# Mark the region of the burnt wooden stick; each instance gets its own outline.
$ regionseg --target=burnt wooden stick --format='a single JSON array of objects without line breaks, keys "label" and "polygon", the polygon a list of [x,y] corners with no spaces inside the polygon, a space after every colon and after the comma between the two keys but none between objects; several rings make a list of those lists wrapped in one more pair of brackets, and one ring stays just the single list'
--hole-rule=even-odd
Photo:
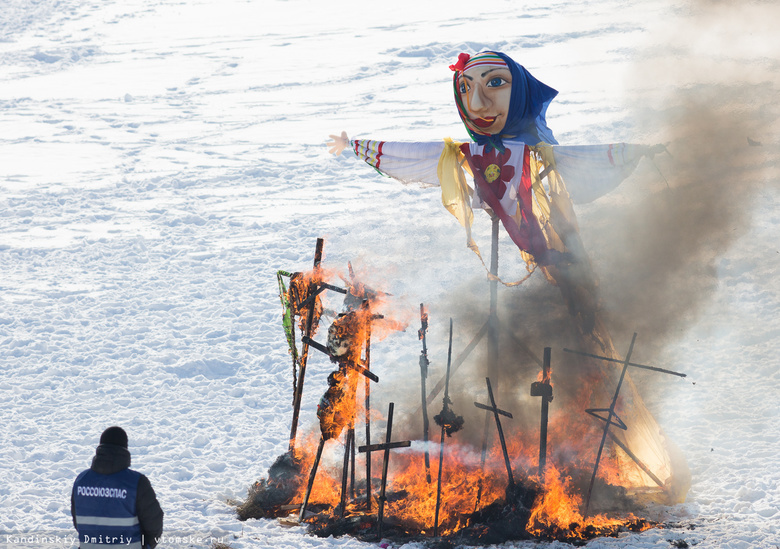
[{"label": "burnt wooden stick", "polygon": [[[490,279],[490,306],[488,322],[488,330],[487,369],[486,367],[487,377],[498,381],[499,340],[498,331],[497,299],[498,281],[497,277],[498,271],[499,227],[499,219],[498,215],[492,215],[491,262],[490,274],[494,276]],[[486,412],[483,433],[482,456],[481,462],[484,467],[490,435],[489,425],[491,417],[490,413]]]},{"label": "burnt wooden stick", "polygon": [[[454,372],[462,365],[481,340],[487,333],[488,329],[488,322],[486,322],[464,350],[460,354],[453,363],[452,370]],[[430,405],[435,399],[444,387],[446,379],[446,377],[442,377],[437,383],[428,395],[426,402]]]},{"label": "burnt wooden stick", "polygon": [[326,290],[330,290],[335,291],[342,294],[347,294],[349,290],[321,281],[317,284],[317,288],[309,295],[299,304],[296,305],[298,309],[308,306],[318,295]]},{"label": "burnt wooden stick", "polygon": [[[384,451],[382,477],[381,479],[377,525],[378,536],[381,540],[383,529],[384,504],[386,500],[386,485],[390,453],[390,448],[386,447]],[[392,401],[389,405],[386,437],[385,444],[389,445],[392,439],[392,427],[394,404]],[[370,453],[367,454],[370,458]]]},{"label": "burnt wooden stick", "polygon": [[663,482],[622,442],[614,435],[610,431],[609,435],[612,441],[618,446],[662,489],[666,490],[667,488]]},{"label": "burnt wooden stick", "polygon": [[445,433],[445,427],[442,425],[441,432],[440,452],[437,485],[437,494],[435,512],[434,527],[433,536],[438,538],[438,525],[441,497],[442,468],[443,464],[443,457]]},{"label": "burnt wooden stick", "polygon": [[354,425],[351,429],[351,450],[350,455],[351,462],[350,485],[350,497],[354,500],[355,494],[355,477],[356,459],[355,436]]},{"label": "burnt wooden stick", "polygon": [[420,304],[421,328],[418,333],[422,343],[422,352],[419,360],[421,373],[421,405],[423,424],[423,439],[425,444],[424,459],[427,483],[431,484],[430,459],[430,455],[428,446],[429,438],[429,422],[426,398],[426,380],[428,373],[428,367],[430,363],[427,354],[427,349],[426,334],[428,327],[428,316],[425,310],[423,302]]},{"label": "burnt wooden stick", "polygon": [[[295,396],[293,402],[293,415],[290,435],[289,448],[290,451],[294,450],[303,390],[308,352],[308,344],[303,341],[299,365],[299,377]],[[322,259],[324,240],[318,237],[316,244],[314,262],[314,267],[315,271],[319,270]],[[305,336],[310,337],[312,332],[312,326],[315,306],[313,305],[308,308],[307,320],[305,326]],[[311,284],[308,290],[312,291],[315,287]]]},{"label": "burnt wooden stick", "polygon": [[343,462],[340,507],[339,515],[343,518],[345,513],[347,494],[347,488],[349,476],[350,454],[350,448],[352,444],[354,433],[354,429],[348,429],[345,444],[345,450]]},{"label": "burnt wooden stick", "polygon": [[[343,364],[352,369],[358,372],[369,379],[375,382],[379,382],[379,378],[362,365],[351,361],[345,361]],[[309,337],[305,336],[301,340],[314,348],[326,354],[330,357],[331,356],[330,352],[326,346],[316,341]]]},{"label": "burnt wooden stick", "polygon": [[541,368],[543,367],[543,361],[532,351],[528,345],[524,342],[515,334],[511,331],[506,331],[513,343],[515,347],[518,347],[522,350]]},{"label": "burnt wooden stick", "polygon": [[[445,425],[442,423],[441,432],[440,450],[437,487],[437,495],[435,511],[434,529],[433,536],[438,538],[438,525],[441,497],[442,470],[443,466],[443,455],[445,435]],[[452,345],[453,322],[451,317],[450,322],[447,368],[445,378],[445,385],[444,406],[445,410],[449,405],[449,395],[448,397],[450,376]]]},{"label": "burnt wooden stick", "polygon": [[585,510],[583,515],[587,517],[588,513],[592,491],[597,473],[600,460],[609,430],[612,423],[612,419],[615,414],[615,409],[621,387],[627,371],[637,334],[634,332],[628,352],[624,361],[621,374],[613,399],[610,406],[609,411],[596,459],[593,473],[587,493]]},{"label": "burnt wooden stick", "polygon": [[394,403],[390,402],[388,413],[386,440],[384,444],[365,445],[358,448],[359,452],[367,454],[367,459],[371,459],[371,452],[380,450],[384,450],[383,470],[382,474],[379,501],[378,517],[377,524],[379,537],[381,538],[383,526],[384,506],[386,499],[386,487],[389,462],[390,450],[398,448],[411,446],[411,441],[391,442],[393,418]]},{"label": "burnt wooden stick", "polygon": [[[370,402],[370,379],[366,377],[364,386],[365,400],[365,418],[366,440],[367,445],[371,444]],[[371,465],[371,454],[369,451],[366,456],[366,500],[367,508],[370,512],[371,506],[371,484],[372,480]],[[367,333],[365,355],[365,365],[366,369],[370,370],[370,354],[371,332],[371,323],[369,322]]]},{"label": "burnt wooden stick", "polygon": [[539,473],[540,481],[544,483],[546,465],[547,445],[547,435],[549,415],[549,403],[551,399],[552,388],[549,383],[551,362],[551,347],[544,347],[543,382],[549,386],[550,396],[542,395],[541,412],[540,437],[539,466]]},{"label": "burnt wooden stick", "polygon": [[[687,377],[687,374],[664,369],[650,366],[633,363],[628,363],[628,366],[674,375],[680,377]],[[620,360],[588,353],[564,348],[563,351],[584,356],[603,360],[611,362],[624,363],[624,361]]]},{"label": "burnt wooden stick", "polygon": [[[494,411],[492,407],[481,403],[475,402],[474,403],[475,407],[491,412],[493,412]],[[499,414],[509,418],[513,418],[513,415],[510,413],[500,409],[499,409],[495,411]]]},{"label": "burnt wooden stick", "polygon": [[[514,487],[514,482],[510,459],[509,460],[508,452],[499,415],[505,415],[512,418],[512,414],[499,409],[496,404],[489,377],[486,380],[490,402],[491,403],[490,407],[484,406],[484,408],[492,412],[494,416],[505,463],[508,476],[508,483],[510,487]],[[483,408],[483,406],[479,406],[478,407]]]},{"label": "burnt wooden stick", "polygon": [[402,448],[411,446],[411,441],[398,441],[396,442],[384,443],[380,443],[376,444],[366,445],[358,447],[358,451],[362,453],[368,453],[381,450]]},{"label": "burnt wooden stick", "polygon": [[301,504],[299,515],[299,522],[303,521],[305,517],[305,513],[315,478],[325,442],[325,438],[321,438],[318,447],[314,462],[310,471],[307,487],[302,505]]}]

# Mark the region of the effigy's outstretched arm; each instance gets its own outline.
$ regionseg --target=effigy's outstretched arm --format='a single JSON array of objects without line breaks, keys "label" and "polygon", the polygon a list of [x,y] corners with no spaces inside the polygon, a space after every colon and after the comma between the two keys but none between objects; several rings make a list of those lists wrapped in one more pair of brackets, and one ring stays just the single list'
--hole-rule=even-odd
[{"label": "effigy's outstretched arm", "polygon": [[384,175],[406,183],[416,182],[432,186],[439,186],[440,182],[437,171],[444,147],[444,141],[422,142],[399,142],[368,139],[350,139],[344,131],[339,135],[330,135],[330,141],[325,142],[332,154],[339,155],[347,148],[351,149],[355,155]]}]

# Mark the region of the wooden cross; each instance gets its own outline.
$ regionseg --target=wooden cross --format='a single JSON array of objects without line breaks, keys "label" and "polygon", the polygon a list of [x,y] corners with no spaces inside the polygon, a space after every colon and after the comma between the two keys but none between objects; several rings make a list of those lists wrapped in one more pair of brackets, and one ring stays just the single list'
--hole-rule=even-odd
[{"label": "wooden cross", "polygon": [[[607,436],[612,434],[608,431],[612,425],[627,431],[627,426],[618,416],[615,411],[620,390],[629,366],[665,373],[686,378],[686,374],[645,365],[631,363],[630,360],[637,334],[634,333],[625,361],[567,349],[563,350],[567,352],[611,362],[623,363],[623,366],[615,393],[609,408],[591,409],[584,410],[589,414],[605,422],[605,426],[597,455],[593,473],[588,490],[584,515],[587,516],[592,492],[600,460]],[[640,467],[646,472],[650,470],[640,462],[633,453],[627,451],[628,455],[634,459]],[[652,474],[651,478],[661,485],[660,480]],[[607,413],[606,417],[599,415],[599,413]],[[621,443],[621,448],[627,450]],[[617,438],[611,437],[615,442]]]},{"label": "wooden cross", "polygon": [[542,366],[542,381],[534,382],[531,386],[531,396],[537,396],[542,398],[541,409],[540,440],[539,465],[539,476],[540,482],[544,483],[546,465],[547,443],[547,434],[549,411],[549,404],[553,399],[553,393],[550,381],[551,347],[544,347],[544,360]]},{"label": "wooden cross", "polygon": [[476,402],[473,403],[478,408],[493,412],[502,449],[508,476],[508,481],[510,488],[514,486],[514,482],[511,465],[509,458],[506,444],[499,416],[502,415],[509,418],[513,418],[512,414],[497,407],[494,397],[489,377],[487,377],[486,381],[490,402],[490,406]]},{"label": "wooden cross", "polygon": [[[389,463],[390,451],[392,449],[407,447],[411,446],[411,441],[403,441],[391,442],[392,434],[394,403],[390,402],[389,407],[387,425],[386,439],[384,444],[377,444],[361,446],[358,449],[359,452],[368,454],[366,459],[371,460],[371,452],[380,450],[384,451],[382,476],[381,483],[377,523],[377,533],[381,540],[383,528],[383,520],[387,476]],[[370,485],[372,478],[367,478],[367,484]]]}]

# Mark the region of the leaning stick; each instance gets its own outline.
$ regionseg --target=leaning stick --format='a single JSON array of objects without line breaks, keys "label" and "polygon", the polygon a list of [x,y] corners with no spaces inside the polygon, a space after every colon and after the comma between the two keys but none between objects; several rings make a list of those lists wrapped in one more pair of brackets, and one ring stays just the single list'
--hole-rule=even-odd
[{"label": "leaning stick", "polygon": [[340,510],[339,515],[343,518],[345,514],[347,495],[347,490],[349,474],[350,456],[350,450],[353,445],[354,429],[350,428],[347,432],[345,444],[345,452],[343,461],[342,474],[341,496],[340,503]]},{"label": "leaning stick", "polygon": [[[381,540],[383,529],[383,524],[384,506],[386,499],[386,485],[388,470],[390,453],[390,449],[389,445],[392,439],[392,433],[394,404],[392,401],[389,405],[386,437],[383,461],[383,467],[380,490],[378,514],[377,520],[378,536]],[[370,452],[367,453],[370,459]]]},{"label": "leaning stick", "polygon": [[594,469],[587,494],[584,516],[588,515],[591,497],[599,465],[600,460],[609,430],[613,422],[612,420],[615,415],[615,409],[619,395],[620,390],[626,374],[636,338],[638,334],[634,333],[632,339],[627,355],[623,363],[623,367],[619,381],[612,401],[610,406],[598,452],[596,458]]},{"label": "leaning stick", "polygon": [[[442,423],[441,432],[441,437],[437,488],[437,495],[435,511],[434,531],[433,536],[438,538],[438,526],[441,497],[442,470],[443,466],[443,455],[445,435],[445,425]],[[447,368],[445,380],[444,408],[449,407],[449,385],[451,361],[452,349],[452,338],[453,326],[452,319],[450,319],[450,325]]]},{"label": "leaning stick", "polygon": [[[302,350],[299,361],[300,365],[299,378],[293,403],[293,415],[290,435],[289,446],[290,451],[294,450],[300,411],[309,345],[304,341],[302,343]],[[324,240],[319,237],[316,242],[314,265],[315,271],[318,271],[322,260],[322,256]],[[312,334],[312,327],[315,305],[313,301],[308,310],[307,318],[305,328],[305,336],[310,338]],[[309,285],[309,293],[316,291],[316,282]]]},{"label": "leaning stick", "polygon": [[424,304],[420,303],[421,327],[418,333],[422,343],[422,352],[419,360],[421,373],[421,396],[422,404],[421,404],[423,424],[423,438],[425,445],[424,459],[427,483],[431,484],[430,459],[430,454],[428,446],[429,438],[429,423],[426,396],[426,380],[428,373],[428,367],[430,363],[427,354],[427,349],[426,334],[428,327],[428,316],[424,308]]},{"label": "leaning stick", "polygon": [[[365,397],[365,418],[366,440],[366,446],[371,444],[370,404],[370,379],[366,377],[364,389]],[[371,484],[372,480],[371,471],[371,453],[367,453],[366,458],[366,500],[367,508],[370,512],[371,506]],[[371,332],[371,323],[370,320],[367,329],[365,356],[365,368],[370,371],[370,354]]]},{"label": "leaning stick", "polygon": [[325,441],[324,437],[321,437],[315,459],[312,466],[310,473],[303,503],[301,506],[299,516],[299,522],[303,521],[311,492],[320,460],[322,453]]}]

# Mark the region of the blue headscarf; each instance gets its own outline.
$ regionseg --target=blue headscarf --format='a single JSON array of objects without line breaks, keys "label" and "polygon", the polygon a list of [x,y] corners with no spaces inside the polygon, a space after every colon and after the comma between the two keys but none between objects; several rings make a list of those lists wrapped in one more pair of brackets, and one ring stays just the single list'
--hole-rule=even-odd
[{"label": "blue headscarf", "polygon": [[[503,140],[520,141],[530,145],[535,145],[541,142],[557,144],[552,131],[547,125],[545,117],[548,106],[558,92],[535,78],[521,65],[502,52],[480,52],[484,53],[493,53],[505,61],[512,75],[512,85],[509,111],[505,125],[500,134],[486,135],[476,133],[464,122],[471,138],[480,145],[489,145],[500,151],[504,150]],[[454,77],[454,91],[462,121],[466,114],[461,102],[458,86],[459,73],[468,58],[461,57],[459,63],[450,67],[456,71]]]}]

